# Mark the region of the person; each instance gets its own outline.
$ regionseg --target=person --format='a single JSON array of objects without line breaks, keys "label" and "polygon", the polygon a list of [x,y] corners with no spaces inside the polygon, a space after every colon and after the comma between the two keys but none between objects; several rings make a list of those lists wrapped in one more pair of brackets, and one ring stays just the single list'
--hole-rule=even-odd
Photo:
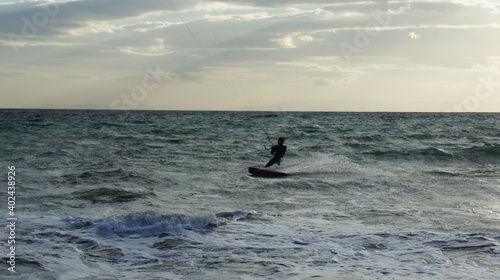
[{"label": "person", "polygon": [[284,144],[283,146],[285,140],[283,137],[279,137],[278,140],[278,144],[273,146],[271,149],[271,154],[273,154],[274,155],[272,159],[267,163],[265,167],[269,167],[275,164],[281,165],[280,164],[285,153],[287,148]]}]

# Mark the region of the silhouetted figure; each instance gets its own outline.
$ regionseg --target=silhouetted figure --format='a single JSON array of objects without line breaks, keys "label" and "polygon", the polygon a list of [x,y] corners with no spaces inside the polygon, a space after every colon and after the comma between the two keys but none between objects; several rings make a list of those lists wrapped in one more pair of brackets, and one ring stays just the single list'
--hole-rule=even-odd
[{"label": "silhouetted figure", "polygon": [[285,139],[283,137],[279,137],[278,140],[278,144],[273,146],[271,149],[271,154],[275,155],[274,156],[266,165],[265,167],[269,167],[273,165],[273,164],[277,164],[280,165],[282,159],[286,151],[287,147],[283,145]]}]

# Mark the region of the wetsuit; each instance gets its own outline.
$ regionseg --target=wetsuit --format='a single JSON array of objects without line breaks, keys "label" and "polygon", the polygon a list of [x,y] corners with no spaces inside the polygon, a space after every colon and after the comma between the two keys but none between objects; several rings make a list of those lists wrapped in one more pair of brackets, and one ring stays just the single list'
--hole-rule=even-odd
[{"label": "wetsuit", "polygon": [[279,146],[280,145],[276,145],[271,148],[271,154],[274,154],[274,157],[267,163],[265,167],[269,167],[276,163],[279,165],[285,153],[287,148],[285,145]]}]

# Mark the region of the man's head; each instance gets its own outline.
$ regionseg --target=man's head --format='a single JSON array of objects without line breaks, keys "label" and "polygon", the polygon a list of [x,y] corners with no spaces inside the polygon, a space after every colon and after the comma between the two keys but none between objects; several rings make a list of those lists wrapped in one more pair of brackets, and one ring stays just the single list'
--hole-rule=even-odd
[{"label": "man's head", "polygon": [[283,137],[279,137],[278,140],[278,144],[281,145],[284,143],[285,139]]}]

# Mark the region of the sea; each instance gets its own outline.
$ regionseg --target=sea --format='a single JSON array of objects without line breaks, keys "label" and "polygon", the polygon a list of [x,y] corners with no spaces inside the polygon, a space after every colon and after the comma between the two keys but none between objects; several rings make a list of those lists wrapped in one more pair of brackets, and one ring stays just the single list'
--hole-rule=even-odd
[{"label": "sea", "polygon": [[[0,222],[1,279],[204,279],[500,279],[500,114],[489,113],[287,112],[117,111],[71,110],[0,110],[0,168],[2,175]],[[263,167],[272,156],[268,149],[282,136],[288,148],[282,163],[271,168],[291,175],[279,178],[250,177],[248,167]]]}]

